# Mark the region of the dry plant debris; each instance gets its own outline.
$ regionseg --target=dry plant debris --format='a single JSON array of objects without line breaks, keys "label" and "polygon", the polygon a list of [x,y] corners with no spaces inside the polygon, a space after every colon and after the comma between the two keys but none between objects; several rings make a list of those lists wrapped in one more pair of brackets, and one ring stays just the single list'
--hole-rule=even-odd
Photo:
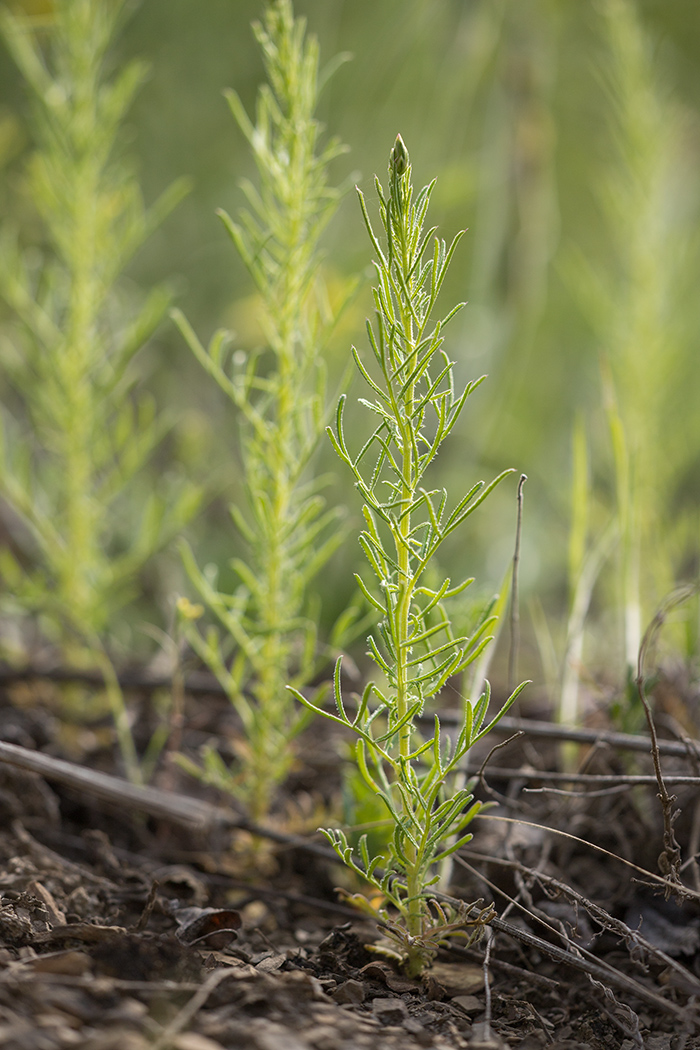
[{"label": "dry plant debris", "polygon": [[[483,785],[503,800],[498,811],[481,822],[471,850],[461,852],[451,892],[457,897],[493,899],[497,909],[486,967],[484,945],[442,953],[424,980],[411,980],[368,950],[378,933],[336,900],[332,885],[339,875],[327,848],[311,837],[275,829],[258,873],[243,870],[239,847],[250,832],[241,818],[216,806],[214,796],[193,800],[183,776],[166,769],[170,790],[144,789],[34,750],[0,743],[0,802],[5,820],[0,836],[0,1043],[11,1050],[178,1048],[182,1050],[330,1050],[369,1047],[559,1050],[698,1050],[700,1039],[695,999],[700,991],[700,888],[692,861],[682,868],[685,900],[664,899],[665,878],[655,867],[665,828],[650,757],[639,757],[630,776],[609,744],[588,750],[577,775],[552,787],[553,746],[541,735],[512,742],[499,751],[499,767],[483,766]],[[685,760],[658,741],[664,772],[678,796],[677,840],[684,858],[693,856],[697,825],[692,748]],[[11,722],[16,740],[18,712],[0,703],[0,727]],[[311,754],[325,745],[316,727],[306,742]],[[22,755],[45,775],[8,764]],[[26,720],[24,742],[33,745],[31,720]],[[214,721],[222,707],[211,703]]]}]

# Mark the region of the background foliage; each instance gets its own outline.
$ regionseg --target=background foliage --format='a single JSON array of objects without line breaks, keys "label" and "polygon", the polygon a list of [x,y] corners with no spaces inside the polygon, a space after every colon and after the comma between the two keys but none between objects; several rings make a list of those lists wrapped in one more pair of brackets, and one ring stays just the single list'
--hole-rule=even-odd
[{"label": "background foliage", "polygon": [[[694,0],[644,0],[626,5],[625,42],[638,32],[642,57],[636,80],[624,78],[606,14],[615,5],[542,0],[297,0],[296,12],[306,15],[326,61],[342,50],[354,56],[328,84],[320,113],[331,133],[350,145],[351,153],[334,161],[337,183],[351,174],[372,200],[372,173],[384,174],[388,149],[399,129],[407,142],[418,181],[439,177],[433,198],[434,220],[446,231],[468,226],[445,288],[446,301],[469,300],[450,332],[450,351],[462,383],[487,371],[490,377],[438,463],[439,483],[459,489],[510,466],[529,475],[521,569],[521,594],[542,606],[560,656],[570,581],[572,420],[580,416],[587,512],[579,547],[593,543],[616,513],[619,488],[601,379],[601,357],[612,357],[633,306],[635,286],[626,252],[639,233],[640,212],[625,196],[625,171],[641,194],[667,226],[650,258],[660,271],[671,258],[678,271],[664,289],[665,301],[649,358],[663,403],[654,406],[653,432],[664,478],[643,499],[654,511],[655,542],[668,543],[667,565],[642,580],[644,617],[657,606],[667,582],[696,575],[700,449],[696,408],[700,391],[697,223],[700,149],[700,12]],[[150,64],[150,76],[130,112],[128,150],[136,158],[146,202],[153,201],[177,176],[192,176],[194,189],[131,262],[127,280],[143,288],[174,280],[177,302],[205,342],[220,325],[233,328],[243,349],[261,340],[254,291],[241,263],[235,261],[214,210],[220,207],[235,215],[242,202],[237,180],[252,173],[252,162],[244,138],[232,123],[221,91],[233,86],[250,112],[263,69],[249,23],[262,12],[258,0],[146,0],[135,12],[118,43],[117,65],[137,56]],[[236,497],[239,434],[229,406],[203,373],[173,326],[165,324],[140,360],[142,380],[161,406],[170,406],[181,423],[153,469],[161,475],[178,466],[223,492],[189,529],[200,563],[226,564],[233,555],[226,505]],[[28,101],[16,69],[4,52],[0,58],[0,209],[22,225],[29,244],[38,233],[26,172],[31,145],[26,128]],[[444,565],[455,578],[474,573],[487,593],[497,588],[512,552],[516,483],[504,485],[458,545],[442,553]],[[325,235],[329,284],[367,266],[363,225],[352,193]],[[661,113],[673,113],[673,134],[652,143],[650,164],[668,173],[668,183],[639,185],[632,125],[635,99],[646,114],[650,98]],[[593,615],[611,655],[623,662],[623,639],[615,609],[622,605],[613,553],[593,593]],[[139,617],[166,624],[168,596],[183,584],[176,554],[148,567]],[[330,622],[349,597],[360,549],[349,543],[324,574],[325,614]],[[360,339],[370,298],[368,281],[332,340],[330,371],[339,377],[346,366],[349,344]],[[596,311],[590,297],[581,294],[584,268],[625,289],[630,311]],[[359,500],[342,474],[328,500],[344,502],[359,519]],[[49,0],[26,0],[15,5],[50,19]],[[646,427],[648,415],[638,400],[627,425]],[[612,366],[619,397],[628,373]],[[330,449],[325,449],[318,467],[336,469]],[[124,639],[144,646],[143,634],[122,631]],[[623,213],[610,209],[612,186]],[[349,408],[361,392],[350,389]]]}]

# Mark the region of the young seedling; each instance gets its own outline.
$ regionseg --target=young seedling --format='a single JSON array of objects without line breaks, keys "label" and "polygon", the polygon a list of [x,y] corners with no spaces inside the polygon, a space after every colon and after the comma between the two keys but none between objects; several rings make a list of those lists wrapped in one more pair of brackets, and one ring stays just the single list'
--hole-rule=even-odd
[{"label": "young seedling", "polygon": [[389,857],[369,854],[366,836],[360,840],[358,861],[342,829],[323,830],[343,862],[382,893],[396,914],[372,909],[395,944],[407,974],[420,974],[446,937],[478,931],[489,911],[480,910],[475,921],[470,906],[454,913],[431,901],[429,889],[439,879],[435,866],[470,841],[467,828],[480,809],[469,784],[450,793],[449,783],[472,746],[490,731],[515,700],[522,687],[518,687],[488,723],[489,683],[476,701],[463,700],[461,728],[453,742],[442,733],[438,716],[428,739],[419,736],[415,722],[429,700],[437,694],[449,678],[465,670],[485,649],[495,617],[486,618],[471,636],[455,637],[444,603],[474,581],[428,585],[425,577],[444,541],[457,530],[510,471],[504,471],[487,485],[479,481],[450,508],[447,490],[426,488],[428,469],[459,418],[468,398],[484,378],[470,382],[460,394],[454,390],[453,363],[443,349],[444,329],[464,304],[460,303],[435,322],[432,314],[461,233],[449,245],[433,236],[435,229],[423,230],[434,182],[414,196],[408,152],[399,135],[390,154],[388,194],[375,179],[385,247],[374,232],[363,194],[358,191],[363,215],[376,258],[375,323],[366,323],[375,366],[371,369],[353,347],[354,360],[374,399],[361,401],[379,422],[357,454],[348,449],[343,424],[345,397],[338,402],[336,430],[327,429],[334,449],[351,471],[364,502],[365,527],[359,540],[377,582],[372,587],[358,574],[357,583],[380,618],[377,634],[369,637],[370,654],[384,677],[386,684],[368,683],[354,713],[346,710],[341,689],[341,661],[336,663],[334,689],[337,713],[322,711],[296,688],[292,691],[306,708],[329,718],[356,734],[356,761],[366,783],[383,800],[394,828]]},{"label": "young seedling", "polygon": [[18,558],[5,546],[0,553],[0,572],[5,587],[24,607],[38,613],[64,658],[75,665],[98,665],[103,674],[127,774],[139,780],[139,765],[119,684],[105,646],[105,635],[118,609],[132,596],[142,564],[180,529],[200,503],[200,492],[190,483],[153,492],[143,507],[134,501],[132,485],[168,428],[151,399],[135,392],[136,375],[130,364],[167,311],[171,296],[165,288],[155,288],[141,305],[130,305],[120,277],[131,256],[187,190],[183,181],[174,184],[149,211],[144,208],[137,180],[117,155],[123,120],[145,72],[139,61],[109,77],[110,52],[126,5],[118,0],[61,0],[52,5],[46,32],[38,30],[31,17],[0,10],[0,32],[32,95],[36,150],[29,165],[27,185],[42,224],[43,246],[24,249],[7,228],[0,250],[0,292],[18,322],[4,348],[4,365],[19,406],[16,419],[3,409],[0,436],[0,492],[23,523],[25,543]]},{"label": "young seedling", "polygon": [[260,89],[255,126],[249,119],[236,93],[226,93],[229,105],[254,154],[261,185],[243,185],[250,205],[237,223],[221,212],[225,225],[256,286],[266,346],[250,354],[227,355],[228,332],[219,331],[205,349],[181,313],[174,317],[196,357],[232,402],[243,423],[242,469],[246,488],[247,512],[232,506],[232,517],[248,548],[248,556],[230,562],[239,582],[232,594],[220,589],[215,579],[200,570],[191,548],[183,547],[184,564],[199,597],[224,630],[200,631],[195,608],[184,598],[179,603],[182,631],[194,650],[217,675],[242,721],[243,734],[237,742],[238,762],[231,770],[213,748],[205,751],[203,768],[185,760],[186,768],[236,795],[256,822],[267,820],[278,789],[295,759],[295,739],[309,718],[285,689],[289,680],[302,689],[319,671],[318,616],[308,585],[343,540],[336,511],[326,509],[320,491],[324,481],[310,478],[309,467],[328,417],[323,346],[338,313],[325,310],[318,241],[343,194],[329,184],[329,163],[345,149],[335,139],[318,149],[321,127],[314,116],[320,89],[317,41],[305,35],[305,20],[295,18],[290,0],[277,0],[254,29],[264,57],[269,82]]}]

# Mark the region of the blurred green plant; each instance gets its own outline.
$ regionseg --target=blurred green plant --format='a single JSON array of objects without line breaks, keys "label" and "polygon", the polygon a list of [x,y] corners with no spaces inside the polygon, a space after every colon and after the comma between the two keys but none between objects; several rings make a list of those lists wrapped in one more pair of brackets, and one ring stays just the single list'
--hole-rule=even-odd
[{"label": "blurred green plant", "polygon": [[353,714],[347,713],[341,691],[341,658],[335,663],[334,690],[337,714],[322,710],[294,687],[292,691],[307,709],[322,715],[356,734],[356,763],[365,782],[384,803],[394,826],[388,861],[381,851],[371,857],[365,836],[359,841],[359,862],[342,829],[323,832],[346,865],[373,886],[397,912],[398,921],[384,908],[373,908],[361,894],[353,898],[377,918],[393,942],[394,952],[410,976],[421,974],[445,937],[478,934],[488,908],[474,922],[468,917],[473,906],[449,913],[429,898],[428,888],[439,879],[434,867],[472,838],[466,829],[483,805],[473,800],[470,783],[450,794],[449,783],[472,746],[490,731],[515,700],[522,687],[517,688],[487,724],[490,690],[488,682],[476,703],[464,698],[461,728],[454,743],[444,737],[437,715],[432,737],[419,739],[415,719],[449,679],[476,661],[488,644],[495,617],[487,617],[472,635],[455,637],[444,603],[474,582],[427,584],[426,575],[444,541],[461,526],[511,470],[502,472],[487,485],[480,481],[449,510],[447,490],[424,488],[429,468],[481,379],[470,382],[459,395],[454,389],[453,364],[443,349],[444,329],[464,304],[458,304],[437,322],[431,316],[461,234],[448,246],[436,236],[432,252],[427,248],[436,229],[424,229],[434,181],[414,197],[408,153],[399,135],[390,154],[388,194],[375,178],[386,249],[375,235],[363,195],[359,193],[363,216],[376,257],[375,322],[366,326],[378,373],[376,380],[353,347],[354,361],[375,399],[361,401],[379,420],[357,455],[348,450],[343,424],[344,395],[338,403],[335,432],[327,428],[336,453],[350,469],[364,501],[365,528],[359,540],[378,584],[371,589],[358,574],[357,583],[380,619],[378,635],[369,637],[370,655],[386,679],[386,687],[369,681]]},{"label": "blurred green plant", "polygon": [[[219,213],[260,294],[259,310],[267,346],[249,354],[228,351],[231,335],[219,330],[205,349],[180,311],[173,316],[196,357],[232,402],[242,421],[242,459],[248,514],[232,505],[232,519],[248,547],[248,557],[230,562],[239,582],[232,594],[218,589],[216,573],[200,570],[190,546],[183,545],[184,566],[200,598],[224,630],[223,637],[215,627],[200,632],[196,608],[184,598],[179,605],[183,636],[219,679],[241,719],[244,734],[236,743],[238,764],[230,770],[213,748],[205,751],[203,768],[182,757],[185,768],[237,796],[255,822],[267,819],[277,790],[295,761],[295,739],[308,721],[308,712],[299,708],[285,686],[306,687],[317,677],[328,656],[319,657],[318,608],[309,585],[343,540],[338,509],[327,509],[320,493],[327,479],[310,477],[310,466],[328,416],[323,350],[338,316],[324,297],[319,240],[344,191],[329,185],[329,164],[346,149],[335,139],[319,148],[322,128],[314,116],[323,83],[343,59],[342,54],[320,74],[317,39],[305,35],[305,19],[295,19],[291,0],[278,0],[267,8],[263,22],[254,24],[269,82],[260,88],[254,126],[235,91],[226,92],[229,106],[252,150],[259,173],[259,188],[243,183],[249,206],[235,223],[224,211]],[[352,609],[337,622],[330,644],[336,652],[354,614]],[[346,301],[357,284],[354,280],[346,285]],[[324,686],[312,693],[318,698]]]},{"label": "blurred green plant", "polygon": [[570,282],[600,347],[602,399],[610,436],[614,502],[593,493],[585,429],[580,420],[574,435],[574,483],[569,568],[571,594],[568,643],[562,694],[562,718],[577,719],[578,677],[582,661],[584,624],[596,578],[614,549],[618,567],[618,595],[609,597],[618,610],[623,659],[626,667],[628,703],[639,707],[634,683],[643,627],[684,568],[688,555],[697,550],[696,511],[679,510],[678,491],[696,459],[699,433],[691,413],[678,413],[695,348],[686,324],[692,239],[686,227],[692,201],[682,190],[687,131],[681,111],[656,70],[653,47],[630,0],[605,0],[601,7],[607,52],[601,78],[607,103],[615,155],[601,178],[600,201],[609,237],[606,264],[580,253],[569,261]]},{"label": "blurred green plant", "polygon": [[151,208],[145,210],[134,173],[116,153],[124,118],[146,70],[136,61],[109,78],[110,50],[127,5],[117,0],[57,0],[41,34],[31,21],[0,8],[0,31],[32,94],[36,150],[30,160],[27,186],[41,220],[45,243],[25,248],[7,222],[0,247],[0,291],[18,322],[3,344],[3,362],[21,406],[19,419],[3,409],[0,460],[0,492],[24,524],[26,543],[18,556],[5,546],[0,553],[0,570],[5,588],[26,608],[41,613],[64,657],[74,664],[96,663],[102,670],[126,773],[138,781],[139,767],[123,697],[106,646],[106,635],[116,611],[135,593],[140,568],[179,530],[200,504],[200,492],[190,483],[154,491],[139,514],[130,503],[130,486],[169,427],[164,417],[158,415],[152,398],[134,391],[137,375],[131,364],[166,312],[171,298],[166,288],[154,288],[140,307],[134,306],[119,280],[127,263],[153,229],[187,192],[184,182],[175,182]]}]

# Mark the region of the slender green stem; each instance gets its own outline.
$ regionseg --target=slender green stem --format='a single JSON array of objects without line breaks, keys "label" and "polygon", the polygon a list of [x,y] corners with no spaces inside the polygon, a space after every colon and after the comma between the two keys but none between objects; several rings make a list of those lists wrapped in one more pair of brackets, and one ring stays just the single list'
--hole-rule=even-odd
[{"label": "slender green stem", "polygon": [[[417,746],[414,714],[440,690],[449,675],[458,673],[478,657],[487,641],[488,615],[469,637],[454,637],[442,599],[462,590],[471,580],[452,588],[448,578],[433,590],[419,581],[445,537],[464,521],[508,471],[486,486],[478,482],[449,513],[447,491],[428,492],[422,489],[424,472],[479,382],[470,383],[460,396],[455,395],[450,362],[442,351],[442,331],[459,307],[431,325],[431,313],[459,236],[449,246],[437,239],[431,257],[423,258],[429,234],[422,232],[433,184],[424,188],[414,200],[408,154],[399,135],[390,156],[388,194],[375,179],[387,244],[385,252],[374,232],[362,193],[359,202],[376,257],[375,322],[368,324],[369,340],[381,378],[375,380],[355,349],[353,353],[361,374],[377,398],[371,406],[381,421],[356,458],[349,452],[343,430],[343,398],[337,409],[337,433],[329,432],[335,450],[352,471],[365,501],[362,546],[379,584],[379,597],[360,579],[362,591],[383,615],[378,637],[369,636],[370,653],[388,682],[382,689],[372,682],[366,687],[358,712],[352,722],[345,711],[340,685],[340,660],[335,670],[336,715],[321,711],[297,690],[297,698],[315,713],[322,713],[357,734],[358,769],[369,789],[382,797],[394,825],[389,855],[371,857],[364,836],[359,843],[362,865],[358,864],[342,830],[324,831],[342,860],[379,890],[399,915],[395,922],[385,908],[376,913],[395,941],[407,974],[419,975],[433,956],[441,939],[460,928],[464,921],[437,908],[437,921],[426,896],[433,879],[431,868],[464,844],[471,836],[463,831],[479,808],[465,785],[450,797],[448,780],[475,741],[491,727],[484,727],[490,696],[488,685],[477,701],[465,700],[463,725],[454,746],[445,746],[437,719],[434,736]],[[518,688],[492,720],[493,725],[516,699]],[[379,734],[377,714],[385,715],[389,727]],[[380,862],[386,874],[380,879],[375,873]]]},{"label": "slender green stem", "polygon": [[[95,507],[92,492],[94,483],[91,442],[94,426],[94,401],[87,381],[96,333],[96,306],[98,301],[96,244],[97,240],[97,201],[99,194],[99,177],[90,158],[82,157],[79,161],[72,208],[75,239],[67,263],[70,287],[65,351],[61,358],[66,421],[64,451],[65,473],[65,553],[62,564],[63,577],[59,584],[79,622],[89,623],[94,595],[88,579],[95,565],[94,547],[97,541]],[[93,127],[96,116],[91,106],[84,116]],[[95,96],[97,85],[92,84],[90,95]]]},{"label": "slender green stem", "polygon": [[303,20],[294,18],[291,0],[274,0],[255,32],[264,54],[270,82],[260,91],[257,124],[254,128],[236,94],[228,93],[230,108],[253,149],[261,184],[257,205],[238,223],[223,215],[224,222],[256,285],[268,348],[265,354],[238,367],[220,364],[221,338],[205,349],[181,316],[177,322],[193,350],[250,425],[244,433],[242,462],[248,496],[247,515],[232,507],[233,519],[250,546],[248,559],[234,561],[241,582],[234,595],[218,594],[206,580],[189,552],[185,557],[190,578],[236,644],[235,669],[229,670],[224,648],[217,639],[204,640],[192,621],[184,624],[187,636],[219,677],[243,720],[246,738],[241,744],[242,766],[226,779],[258,823],[268,818],[278,786],[284,780],[294,757],[294,739],[307,718],[285,687],[290,680],[302,686],[312,680],[319,670],[315,620],[309,613],[309,580],[335,549],[329,512],[307,482],[312,452],[322,431],[324,389],[321,344],[325,326],[318,300],[322,280],[318,239],[321,229],[334,210],[341,194],[326,184],[327,164],[341,149],[333,142],[317,153],[320,128],[313,115],[318,96],[318,49],[314,37],[305,38]]},{"label": "slender green stem", "polygon": [[[400,541],[395,545],[398,568],[397,580],[399,589],[396,644],[397,662],[397,714],[400,721],[404,720],[414,698],[410,691],[410,661],[412,653],[409,643],[411,613],[414,585],[410,544],[412,520],[411,509],[415,496],[414,480],[416,468],[412,430],[412,422],[415,405],[415,382],[411,380],[405,391],[399,419],[402,448],[402,494],[399,527]],[[410,900],[407,919],[407,929],[411,936],[418,937],[422,931],[423,903],[420,898],[420,852],[410,840],[406,842],[407,872],[407,895]],[[398,227],[402,281],[410,298],[415,279],[410,275],[411,263],[408,245],[408,224],[406,183],[410,177],[408,171],[397,178],[396,191],[389,200],[398,204]],[[416,344],[414,340],[414,323],[409,306],[401,299],[400,309],[403,338],[405,342],[404,354],[408,361],[406,370],[411,376],[417,364]],[[406,721],[400,733],[399,750],[401,758],[406,762],[411,752],[412,724]],[[409,810],[403,817],[413,823],[417,820],[415,811],[408,802]]]}]

